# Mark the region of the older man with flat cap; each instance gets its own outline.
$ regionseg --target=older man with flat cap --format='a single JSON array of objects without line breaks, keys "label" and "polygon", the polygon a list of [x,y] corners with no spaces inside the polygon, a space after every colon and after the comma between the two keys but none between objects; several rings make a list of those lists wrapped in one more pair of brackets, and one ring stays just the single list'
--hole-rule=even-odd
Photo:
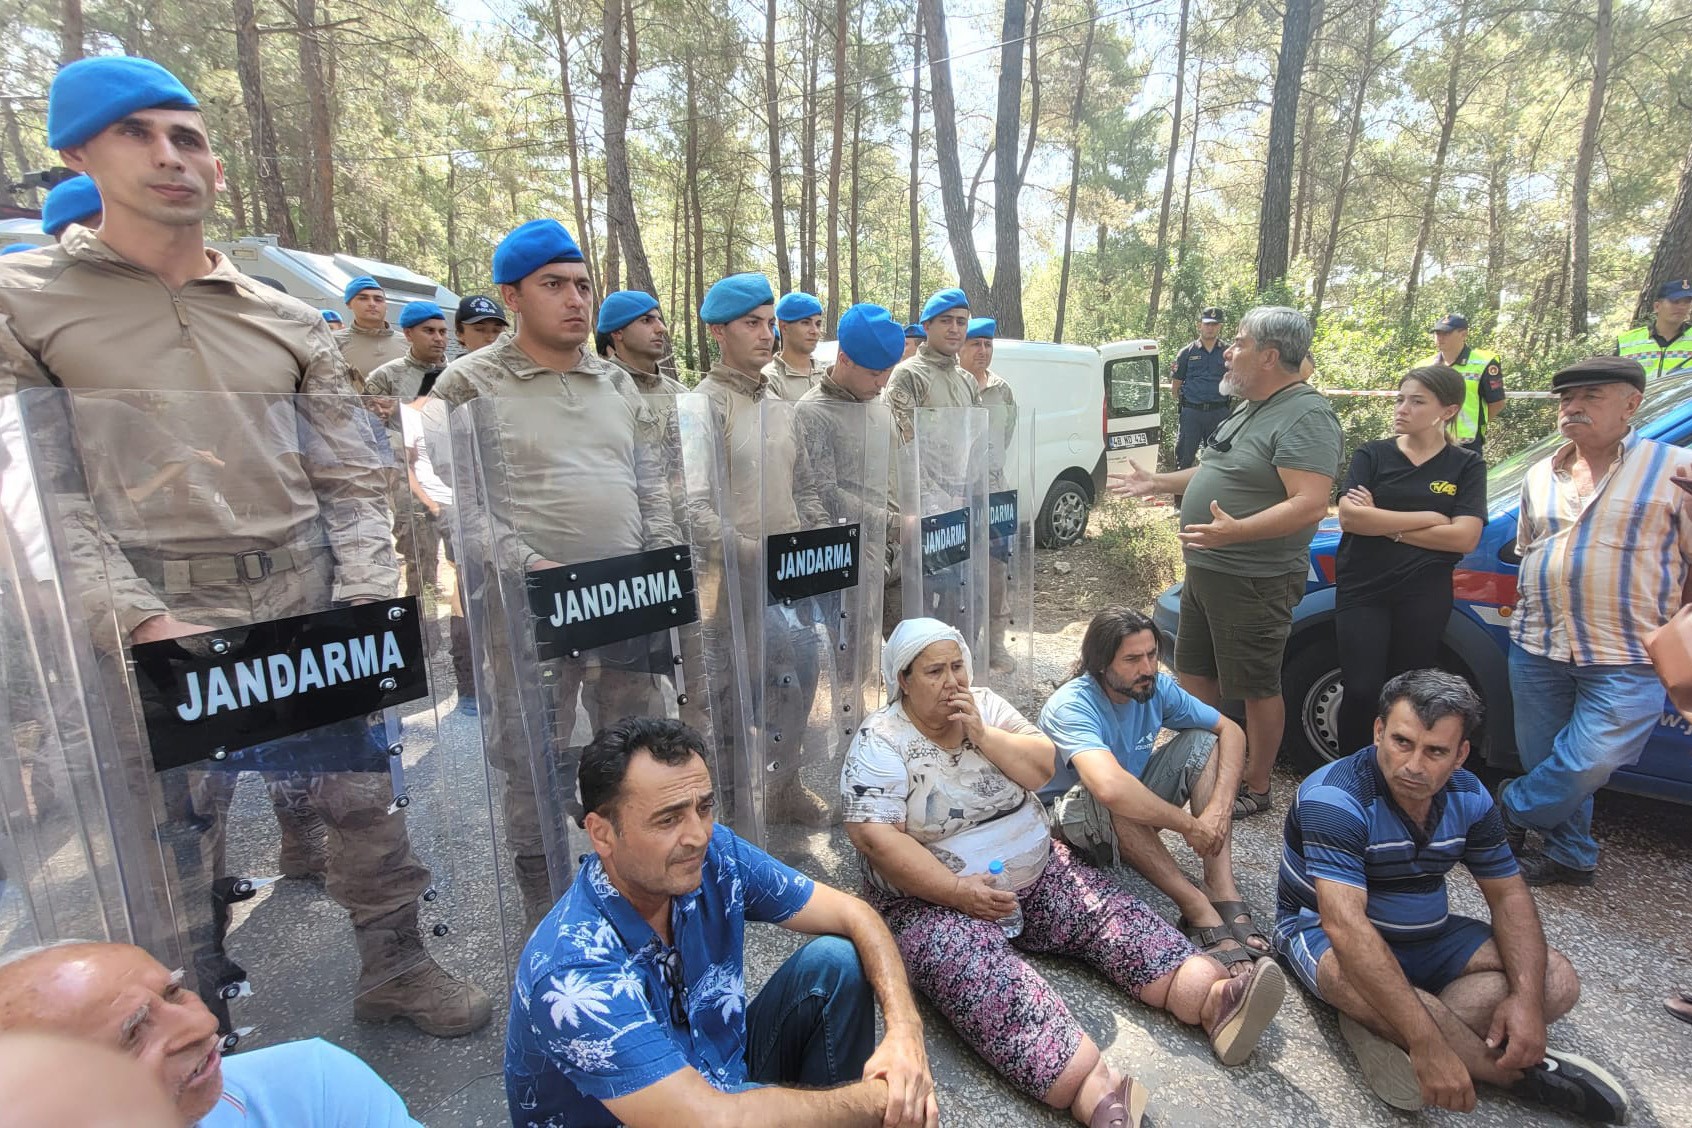
[{"label": "older man with flat cap", "polygon": [[826,368],[813,354],[823,334],[823,308],[819,299],[809,293],[795,292],[783,296],[775,308],[779,348],[764,370],[777,394],[795,403],[818,384]]},{"label": "older man with flat cap", "polygon": [[[492,345],[453,361],[436,383],[433,394],[454,409],[482,396],[495,401],[479,418],[479,437],[504,464],[504,493],[493,516],[510,534],[495,539],[496,565],[502,569],[533,570],[629,555],[681,542],[658,451],[665,437],[630,374],[591,351],[593,286],[581,252],[572,235],[555,219],[537,219],[518,226],[500,242],[493,256],[493,277],[505,305],[517,315],[517,329]],[[529,926],[536,924],[553,904],[541,818],[556,820],[573,799],[571,794],[538,795],[534,764],[561,753],[577,756],[579,748],[535,744],[526,733],[514,690],[480,702],[491,714],[484,726],[489,759],[502,771],[506,829]],[[549,705],[557,741],[567,746],[575,728],[578,691],[592,728],[663,709],[658,674],[634,648],[614,644],[556,663],[559,675]],[[465,595],[471,630],[486,641],[492,684],[509,689],[516,676],[499,601],[468,568]],[[574,768],[564,763],[560,774],[543,770],[540,775],[573,778]],[[564,869],[575,859],[558,859]]]},{"label": "older man with flat cap", "polygon": [[381,365],[403,358],[409,346],[403,335],[387,323],[387,297],[380,284],[369,275],[355,277],[343,289],[343,301],[353,319],[352,323],[334,333],[334,339],[347,361],[355,369],[357,385],[362,392],[364,383]]},{"label": "older man with flat cap", "polygon": [[1637,762],[1663,710],[1663,690],[1645,650],[1645,637],[1678,610],[1692,564],[1692,522],[1687,493],[1674,482],[1692,472],[1684,450],[1640,436],[1630,425],[1646,386],[1646,372],[1627,357],[1592,357],[1564,368],[1551,378],[1559,403],[1558,427],[1567,444],[1531,468],[1523,481],[1517,543],[1521,558],[1509,660],[1517,748],[1526,773],[1500,787],[1498,796],[1507,831],[1519,856],[1531,829],[1543,837],[1543,854],[1522,860],[1523,875],[1530,885],[1593,885],[1600,849],[1591,832],[1593,797],[1617,769]]},{"label": "older man with flat cap", "polygon": [[57,240],[61,239],[66,229],[74,223],[94,230],[99,228],[103,206],[97,185],[84,173],[60,182],[50,190],[43,203],[41,220],[43,232]]},{"label": "older man with flat cap", "polygon": [[[102,55],[61,68],[49,89],[48,140],[68,166],[93,177],[104,204],[101,228],[70,227],[59,246],[0,265],[0,394],[53,385],[81,393],[77,404],[97,405],[142,381],[149,414],[185,445],[215,454],[196,461],[190,488],[159,489],[140,497],[112,472],[63,498],[82,520],[67,522],[66,576],[95,607],[90,621],[116,626],[112,649],[192,635],[394,596],[397,574],[388,533],[391,519],[369,429],[351,399],[353,376],[318,311],[243,274],[204,241],[204,222],[225,182],[196,99],[171,73],[149,59]],[[403,1017],[437,1037],[468,1034],[490,1020],[488,994],[438,967],[423,948],[417,911],[431,874],[414,853],[387,771],[351,770],[370,734],[360,721],[355,732],[333,725],[312,730],[313,768],[264,771],[277,787],[287,787],[337,845],[322,858],[328,893],[350,916],[361,966],[353,1014],[371,1022]],[[120,685],[110,714],[122,747],[107,750],[138,804],[156,796],[153,827],[122,826],[131,863],[165,867],[182,900],[166,910],[184,920],[200,991],[210,993],[240,980],[222,950],[228,907],[217,907],[236,772],[157,772],[126,701],[134,687]],[[85,467],[137,467],[123,432],[79,407],[75,424]],[[78,467],[64,467],[62,482],[75,481]]]}]

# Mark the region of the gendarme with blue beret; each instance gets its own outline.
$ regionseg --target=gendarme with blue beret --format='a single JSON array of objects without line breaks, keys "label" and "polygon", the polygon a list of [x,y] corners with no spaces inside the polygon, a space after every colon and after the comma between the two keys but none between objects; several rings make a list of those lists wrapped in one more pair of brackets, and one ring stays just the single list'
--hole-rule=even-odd
[{"label": "gendarme with blue beret", "polygon": [[659,307],[657,299],[650,294],[642,291],[625,290],[613,292],[605,297],[600,306],[596,327],[598,333],[610,333],[624,328],[638,318]]},{"label": "gendarme with blue beret", "polygon": [[947,288],[934,294],[926,301],[919,319],[924,325],[936,317],[955,309],[968,309],[970,304],[963,290],[958,288]]},{"label": "gendarme with blue beret", "polygon": [[44,233],[56,238],[73,223],[81,223],[103,212],[103,202],[98,188],[89,175],[82,174],[61,182],[48,193],[43,203],[41,220]]},{"label": "gendarme with blue beret", "polygon": [[190,91],[170,72],[152,60],[129,56],[97,56],[74,61],[60,70],[50,85],[48,109],[48,145],[58,151],[83,145],[114,123],[137,111],[149,109],[199,110],[200,106]]},{"label": "gendarme with blue beret", "polygon": [[744,273],[727,277],[714,284],[707,292],[699,310],[701,320],[707,324],[725,324],[744,316],[763,306],[773,304],[776,298],[766,276],[756,273]]},{"label": "gendarme with blue beret", "polygon": [[381,291],[382,287],[373,277],[365,275],[353,278],[345,287],[343,291],[343,303],[349,303],[358,294],[367,290],[374,290]]},{"label": "gendarme with blue beret", "polygon": [[971,319],[968,323],[966,334],[966,339],[993,339],[996,335],[996,320],[992,318],[980,317]]},{"label": "gendarme with blue beret", "polygon": [[413,301],[406,304],[399,317],[399,326],[403,329],[409,329],[430,320],[440,319],[444,321],[445,313],[437,303],[426,301]]},{"label": "gendarme with blue beret", "polygon": [[905,335],[903,327],[882,307],[870,303],[851,306],[842,316],[837,329],[840,353],[865,369],[882,371],[892,367],[902,358]]},{"label": "gendarme with blue beret", "polygon": [[783,296],[776,307],[776,317],[778,321],[796,321],[822,314],[823,308],[819,299],[811,294],[800,292],[794,292]]},{"label": "gendarme with blue beret", "polygon": [[583,263],[584,258],[574,238],[557,220],[548,218],[529,221],[512,230],[496,248],[493,258],[493,281],[501,285],[516,285],[542,267],[554,263]]}]

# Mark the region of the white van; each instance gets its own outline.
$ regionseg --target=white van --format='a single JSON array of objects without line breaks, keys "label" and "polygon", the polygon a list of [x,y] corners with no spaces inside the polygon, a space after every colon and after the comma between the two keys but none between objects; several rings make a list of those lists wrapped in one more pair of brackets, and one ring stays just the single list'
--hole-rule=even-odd
[{"label": "white van", "polygon": [[[1022,418],[1035,417],[1035,496],[1041,500],[1035,527],[1038,544],[1049,549],[1076,543],[1084,536],[1091,508],[1106,485],[1107,472],[1122,472],[1130,460],[1149,473],[1155,473],[1160,441],[1158,342],[1148,339],[1112,342],[1100,348],[998,338],[991,368],[1011,386]],[[819,344],[816,357],[825,364],[833,363],[838,345],[831,341]]]},{"label": "white van", "polygon": [[[351,321],[342,296],[346,284],[359,275],[369,275],[381,284],[388,298],[388,320],[396,325],[404,305],[413,300],[435,301],[452,317],[460,297],[429,278],[400,266],[343,254],[325,255],[281,247],[275,236],[249,236],[230,241],[214,241],[208,245],[229,257],[237,269],[250,276],[277,281],[286,292],[318,309],[333,309]],[[0,245],[23,241],[47,246],[54,241],[43,233],[38,219],[0,219]]]}]

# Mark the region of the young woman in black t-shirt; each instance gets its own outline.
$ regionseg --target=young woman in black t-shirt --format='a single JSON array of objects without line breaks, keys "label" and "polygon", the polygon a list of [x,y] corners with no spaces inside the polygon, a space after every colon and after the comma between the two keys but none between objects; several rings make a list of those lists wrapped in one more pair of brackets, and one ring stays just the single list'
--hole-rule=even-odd
[{"label": "young woman in black t-shirt", "polygon": [[1367,442],[1353,454],[1337,513],[1343,533],[1337,554],[1335,623],[1344,692],[1338,720],[1342,755],[1372,744],[1379,695],[1387,679],[1404,671],[1437,665],[1441,637],[1453,605],[1452,575],[1455,564],[1478,544],[1487,515],[1486,469],[1481,457],[1456,444],[1448,430],[1466,394],[1464,378],[1451,367],[1437,365],[1414,368],[1401,380],[1393,424],[1396,438]]}]

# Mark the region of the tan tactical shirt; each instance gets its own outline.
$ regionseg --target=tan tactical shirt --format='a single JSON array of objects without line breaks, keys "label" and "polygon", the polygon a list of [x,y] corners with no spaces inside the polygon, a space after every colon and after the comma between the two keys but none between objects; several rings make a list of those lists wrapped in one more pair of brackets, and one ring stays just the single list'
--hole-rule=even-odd
[{"label": "tan tactical shirt", "polygon": [[356,387],[360,387],[383,365],[409,354],[409,343],[401,332],[390,327],[372,331],[349,325],[333,332],[334,340],[348,363],[356,372]]},{"label": "tan tactical shirt", "polygon": [[974,377],[960,366],[955,357],[944,356],[925,341],[913,356],[896,366],[883,393],[883,400],[888,404],[903,442],[909,443],[913,436],[913,414],[917,408],[980,406],[982,399]]},{"label": "tan tactical shirt", "polygon": [[826,368],[814,356],[810,358],[809,371],[803,371],[788,364],[779,350],[761,372],[768,377],[775,393],[785,400],[796,402],[817,385],[826,373]]},{"label": "tan tactical shirt", "polygon": [[989,368],[986,387],[978,386],[982,404],[989,409],[989,450],[990,468],[996,488],[1003,485],[1003,478],[1007,465],[1015,466],[1026,460],[1026,450],[1012,451],[1011,444],[1015,441],[1018,418],[1018,412],[1011,386]]},{"label": "tan tactical shirt", "polygon": [[626,371],[584,350],[578,363],[562,374],[529,358],[513,334],[453,362],[438,379],[431,394],[455,409],[473,400],[486,400],[470,408],[479,443],[494,468],[503,467],[503,481],[488,483],[489,492],[500,499],[491,515],[496,546],[505,567],[525,567],[538,559],[564,564],[604,559],[680,543],[662,467],[662,435],[653,412]]},{"label": "tan tactical shirt", "polygon": [[[334,553],[333,599],[391,598],[397,583],[379,442],[367,412],[351,394],[351,374],[318,311],[239,272],[222,254],[208,250],[212,271],[173,292],[155,275],[117,256],[93,231],[77,226],[44,252],[0,259],[0,395],[50,384],[72,389],[76,445],[66,436],[58,452],[83,462],[62,467],[57,500],[71,546],[72,566],[105,579],[84,584],[95,611],[114,612],[124,632],[168,608],[162,594],[136,573],[126,554],[185,561],[281,548],[330,549]],[[181,473],[166,483],[127,441],[122,405],[141,410],[171,433],[185,451]],[[93,498],[62,488],[81,469],[86,475]],[[53,454],[53,439],[36,434],[36,450]]]},{"label": "tan tactical shirt", "polygon": [[[860,401],[825,374],[821,381],[799,401],[797,412],[820,502],[831,522],[869,521],[871,512],[887,513],[888,561],[893,561],[898,541],[894,438],[890,415],[879,401]],[[875,462],[884,463],[885,472],[873,488],[866,480]],[[885,448],[870,458],[865,445],[878,442]]]},{"label": "tan tactical shirt", "polygon": [[[777,397],[767,376],[752,377],[718,362],[701,381],[696,390],[707,395],[713,406],[726,455],[726,515],[744,543],[755,543],[764,535],[822,526],[831,523],[819,499],[795,415],[796,405]],[[710,516],[704,516],[703,534],[718,536]],[[779,405],[759,411],[761,403]]]}]

